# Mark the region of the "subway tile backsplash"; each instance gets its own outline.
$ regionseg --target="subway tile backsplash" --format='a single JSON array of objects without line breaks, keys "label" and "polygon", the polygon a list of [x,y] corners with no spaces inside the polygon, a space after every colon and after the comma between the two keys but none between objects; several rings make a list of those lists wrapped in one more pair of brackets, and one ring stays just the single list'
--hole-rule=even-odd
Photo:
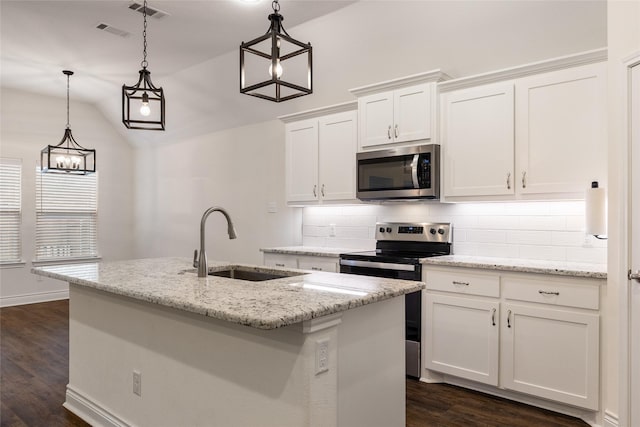
[{"label": "subway tile backsplash", "polygon": [[584,201],[553,201],[539,202],[439,204],[429,203],[395,203],[376,205],[309,207],[303,209],[303,246],[334,247],[357,250],[369,250],[375,248],[375,223],[381,221],[451,222],[453,226],[453,253],[461,255],[466,255],[598,263],[606,263],[606,242],[584,234]]}]

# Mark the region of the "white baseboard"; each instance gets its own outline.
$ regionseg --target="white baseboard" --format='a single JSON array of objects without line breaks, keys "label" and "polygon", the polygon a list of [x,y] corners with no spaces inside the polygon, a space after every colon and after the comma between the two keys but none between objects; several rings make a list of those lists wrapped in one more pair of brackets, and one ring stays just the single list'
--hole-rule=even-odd
[{"label": "white baseboard", "polygon": [[68,290],[63,290],[64,291],[47,292],[28,294],[4,297],[0,297],[0,307],[6,307],[29,304],[46,302],[67,299],[69,298],[69,294]]},{"label": "white baseboard", "polygon": [[609,412],[610,411],[605,411],[604,415],[603,426],[604,427],[620,427],[619,422],[618,416]]},{"label": "white baseboard", "polygon": [[66,409],[73,413],[94,427],[132,427],[132,425],[113,414],[75,389],[71,385],[67,385],[66,395],[66,399],[63,405]]}]

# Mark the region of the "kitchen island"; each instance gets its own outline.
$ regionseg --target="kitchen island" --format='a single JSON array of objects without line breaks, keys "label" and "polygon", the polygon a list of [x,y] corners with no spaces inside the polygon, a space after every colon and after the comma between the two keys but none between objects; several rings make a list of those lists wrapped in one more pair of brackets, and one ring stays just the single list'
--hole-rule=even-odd
[{"label": "kitchen island", "polygon": [[[280,274],[286,277],[260,281],[252,281],[213,276],[198,278],[188,259],[166,258],[116,262],[39,267],[31,270],[36,274],[67,281],[70,285],[70,365],[65,407],[93,425],[124,426],[404,426],[405,420],[404,318],[404,294],[423,289],[424,283],[330,273],[243,267],[245,271]],[[209,262],[209,274],[238,267],[228,263]]]}]

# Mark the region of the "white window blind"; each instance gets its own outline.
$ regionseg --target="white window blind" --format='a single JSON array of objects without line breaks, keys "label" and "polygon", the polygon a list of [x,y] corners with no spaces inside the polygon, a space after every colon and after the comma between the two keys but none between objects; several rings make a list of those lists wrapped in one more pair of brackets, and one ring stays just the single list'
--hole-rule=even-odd
[{"label": "white window blind", "polygon": [[37,167],[36,192],[36,261],[62,260],[82,258],[98,257],[97,243],[98,174],[77,175],[69,174],[43,173]]},{"label": "white window blind", "polygon": [[21,178],[22,164],[20,159],[0,158],[0,263],[12,263],[21,262]]}]

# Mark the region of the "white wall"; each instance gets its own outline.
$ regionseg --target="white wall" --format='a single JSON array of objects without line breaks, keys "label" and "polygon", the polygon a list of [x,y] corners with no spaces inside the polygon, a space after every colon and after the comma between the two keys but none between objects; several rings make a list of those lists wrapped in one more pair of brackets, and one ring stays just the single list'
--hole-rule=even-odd
[{"label": "white wall", "polygon": [[[40,150],[47,144],[57,144],[63,136],[66,124],[66,98],[49,97],[5,88],[1,88],[1,109],[0,156],[22,159],[23,180],[22,191],[22,256],[27,264],[21,267],[0,269],[0,305],[9,305],[64,298],[68,295],[68,285],[59,281],[50,280],[30,274],[31,262],[35,256],[35,168],[40,159]],[[132,149],[94,106],[72,100],[70,108],[70,122],[74,137],[83,146],[96,149],[97,168],[99,175],[99,205],[98,222],[99,252],[104,260],[126,259],[133,256],[133,198]],[[60,73],[61,94],[65,89],[65,77]]]},{"label": "white wall", "polygon": [[[453,226],[453,253],[460,255],[466,255],[565,261],[606,264],[606,242],[584,235],[584,201],[553,202],[443,204],[433,203],[395,203],[391,204],[336,207],[321,207],[305,208],[303,215],[303,244],[310,246],[320,246],[362,249],[371,249],[375,247],[375,221],[388,221],[451,222]],[[330,237],[330,223],[335,225],[336,235]]]},{"label": "white wall", "polygon": [[[629,426],[628,413],[630,405],[629,396],[625,394],[628,381],[626,366],[628,355],[616,352],[620,347],[620,330],[626,330],[627,319],[619,316],[620,311],[626,312],[619,304],[626,304],[626,295],[619,295],[626,281],[625,273],[628,267],[627,253],[627,239],[632,236],[625,236],[626,208],[626,184],[625,168],[620,167],[628,161],[626,154],[627,132],[625,121],[627,109],[624,87],[626,76],[623,61],[631,55],[640,52],[640,1],[608,1],[608,77],[609,105],[608,109],[609,153],[609,220],[608,229],[610,240],[608,251],[608,287],[609,296],[604,307],[603,324],[608,339],[603,347],[610,350],[604,354],[604,363],[606,367],[605,398],[605,407],[612,421],[607,427],[619,419],[619,426]],[[619,322],[623,322],[622,329]]]},{"label": "white wall", "polygon": [[[136,257],[177,256],[192,257],[194,249],[199,248],[199,231],[202,214],[209,206],[220,206],[228,211],[234,223],[238,236],[236,240],[228,240],[226,224],[221,214],[215,212],[209,217],[206,227],[206,248],[209,259],[262,264],[261,247],[296,244],[300,244],[301,224],[301,209],[286,208],[284,198],[284,125],[277,120],[204,135],[174,144],[136,150]],[[275,203],[277,213],[268,213],[268,203]]]}]

